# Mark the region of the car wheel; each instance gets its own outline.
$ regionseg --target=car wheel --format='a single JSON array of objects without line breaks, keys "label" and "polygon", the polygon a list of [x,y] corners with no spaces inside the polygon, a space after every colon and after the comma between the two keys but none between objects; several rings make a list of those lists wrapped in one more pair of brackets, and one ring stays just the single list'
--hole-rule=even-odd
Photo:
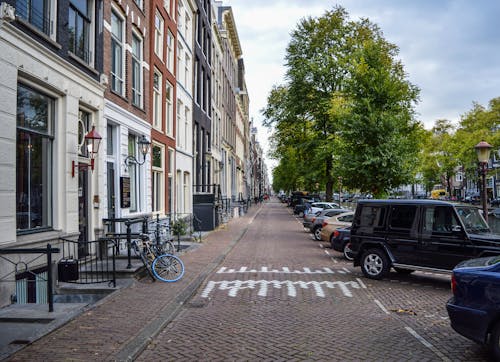
[{"label": "car wheel", "polygon": [[494,360],[500,360],[500,322],[497,322],[497,323],[494,327],[490,336],[489,344]]},{"label": "car wheel", "polygon": [[363,274],[367,277],[371,279],[382,279],[389,271],[389,261],[386,255],[382,250],[378,249],[369,249],[363,253],[361,260],[361,267]]},{"label": "car wheel", "polygon": [[350,242],[348,242],[344,244],[343,249],[343,254],[346,260],[347,259],[349,261],[353,261],[354,259],[354,255],[353,257],[352,251],[350,248]]},{"label": "car wheel", "polygon": [[322,228],[320,227],[318,227],[314,229],[314,236],[315,240],[319,241],[323,240],[321,238],[321,232]]},{"label": "car wheel", "polygon": [[397,273],[401,274],[408,275],[414,272],[415,271],[411,269],[401,268],[396,267],[394,268]]}]

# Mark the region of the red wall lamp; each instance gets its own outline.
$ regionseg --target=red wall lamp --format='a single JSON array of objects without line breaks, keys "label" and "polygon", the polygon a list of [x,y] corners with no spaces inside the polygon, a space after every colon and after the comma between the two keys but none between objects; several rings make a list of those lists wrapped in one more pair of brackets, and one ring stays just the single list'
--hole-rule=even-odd
[{"label": "red wall lamp", "polygon": [[94,124],[91,130],[84,138],[90,160],[90,164],[84,163],[76,163],[73,159],[72,164],[72,177],[75,177],[75,169],[81,169],[90,167],[93,172],[94,168],[94,161],[97,155],[102,138],[96,130]]}]

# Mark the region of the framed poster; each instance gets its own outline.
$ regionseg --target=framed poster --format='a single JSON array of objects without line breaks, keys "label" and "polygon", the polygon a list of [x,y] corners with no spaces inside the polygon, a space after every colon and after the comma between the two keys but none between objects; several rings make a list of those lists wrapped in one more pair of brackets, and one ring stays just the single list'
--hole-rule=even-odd
[{"label": "framed poster", "polygon": [[130,177],[120,177],[120,192],[121,198],[120,196],[121,204],[121,208],[129,208],[130,206]]}]

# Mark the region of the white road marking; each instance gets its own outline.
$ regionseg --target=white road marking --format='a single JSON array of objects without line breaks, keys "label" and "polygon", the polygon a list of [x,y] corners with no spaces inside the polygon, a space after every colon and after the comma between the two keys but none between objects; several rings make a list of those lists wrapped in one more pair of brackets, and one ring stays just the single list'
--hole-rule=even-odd
[{"label": "white road marking", "polygon": [[328,255],[330,255],[329,251],[325,249],[324,252]]},{"label": "white road marking", "polygon": [[405,326],[405,329],[418,340],[425,346],[430,349],[434,348],[433,347],[433,345],[427,341],[422,337],[414,330],[411,328],[407,326]]},{"label": "white road marking", "polygon": [[[274,269],[264,266],[260,267],[260,269],[250,269],[244,265],[238,269],[234,268],[221,267],[216,273],[219,274],[225,274],[248,273],[265,273],[288,274],[345,274],[350,272],[347,268],[343,268],[338,270],[333,270],[329,267],[325,267],[318,269],[312,269],[308,267],[303,267],[302,270],[297,270],[299,269],[292,270],[288,267],[281,267],[281,269]],[[332,260],[336,263],[336,261],[332,256]]]},{"label": "white road marking", "polygon": [[383,312],[388,315],[390,314],[388,310],[383,306],[381,302],[376,299],[374,301],[380,308],[380,310],[381,308]]},{"label": "white road marking", "polygon": [[367,289],[367,288],[366,286],[360,278],[356,278],[357,282],[360,284],[363,289]]},{"label": "white road marking", "polygon": [[289,297],[297,297],[297,287],[304,289],[313,289],[317,297],[323,298],[326,296],[324,288],[329,289],[339,289],[345,297],[352,297],[353,295],[351,289],[358,289],[363,288],[355,281],[350,281],[346,282],[340,281],[320,281],[296,281],[286,280],[282,281],[278,280],[234,280],[232,281],[209,281],[201,294],[201,298],[207,298],[212,291],[216,289],[221,290],[228,290],[228,297],[236,297],[238,292],[238,291],[246,289],[258,289],[257,295],[261,297],[266,297],[268,292],[268,287],[270,286],[275,289],[281,289],[284,285],[287,289],[287,293]]}]

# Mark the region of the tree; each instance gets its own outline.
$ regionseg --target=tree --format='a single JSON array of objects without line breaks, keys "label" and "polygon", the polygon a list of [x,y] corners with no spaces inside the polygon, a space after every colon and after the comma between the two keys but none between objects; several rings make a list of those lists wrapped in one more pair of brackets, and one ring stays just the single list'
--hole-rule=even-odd
[{"label": "tree", "polygon": [[[305,183],[318,181],[326,185],[327,198],[331,199],[334,182],[341,175],[346,186],[372,192],[379,196],[390,188],[404,184],[414,177],[420,131],[422,126],[413,119],[414,114],[413,107],[418,97],[418,89],[407,81],[402,64],[395,60],[399,49],[384,39],[378,27],[366,20],[350,21],[347,12],[341,7],[337,7],[318,18],[307,18],[302,20],[293,32],[286,54],[286,86],[276,87],[268,99],[268,105],[263,111],[267,125],[278,129],[274,136],[277,146],[292,145],[303,151],[298,158]],[[279,160],[281,155],[279,150],[275,155]],[[297,130],[302,130],[298,138]]]}]

